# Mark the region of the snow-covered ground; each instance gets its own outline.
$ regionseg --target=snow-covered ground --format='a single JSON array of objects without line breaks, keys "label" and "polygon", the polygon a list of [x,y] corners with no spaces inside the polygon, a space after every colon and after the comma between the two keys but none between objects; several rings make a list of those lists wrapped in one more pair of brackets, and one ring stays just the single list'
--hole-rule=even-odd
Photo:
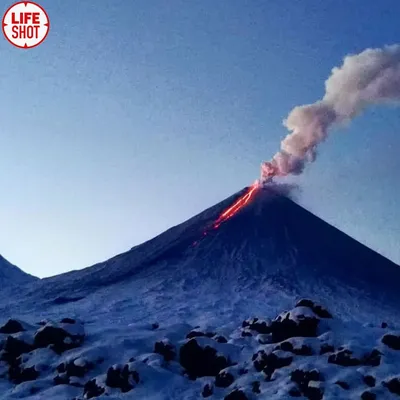
[{"label": "snow-covered ground", "polygon": [[[167,232],[108,261],[83,270],[21,285],[18,289],[3,290],[0,295],[1,326],[10,318],[22,320],[23,332],[1,334],[3,346],[0,370],[0,398],[61,399],[80,399],[94,394],[105,398],[196,399],[209,394],[211,399],[221,399],[233,393],[228,399],[282,399],[304,396],[313,399],[357,399],[366,391],[363,398],[400,398],[395,394],[397,381],[389,381],[400,374],[400,350],[395,349],[400,330],[399,301],[400,270],[397,266],[330,226],[285,197],[277,194],[275,189],[260,189],[250,204],[216,230],[208,229],[221,213],[239,194],[232,197]],[[309,298],[327,309],[333,318],[320,317],[314,307],[294,307],[300,298]],[[10,336],[25,342],[14,342]],[[245,319],[258,317],[256,322]]]}]

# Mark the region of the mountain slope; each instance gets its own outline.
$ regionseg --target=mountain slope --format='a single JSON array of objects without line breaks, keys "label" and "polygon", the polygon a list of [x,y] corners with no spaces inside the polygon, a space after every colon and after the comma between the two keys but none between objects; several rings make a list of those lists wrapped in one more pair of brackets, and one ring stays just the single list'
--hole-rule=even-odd
[{"label": "mountain slope", "polygon": [[[397,288],[400,281],[400,267],[366,247],[307,211],[281,193],[279,188],[272,186],[259,190],[246,207],[215,230],[208,230],[208,236],[203,235],[225,208],[232,204],[243,191],[201,213],[188,221],[171,229],[151,240],[107,261],[85,269],[42,280],[31,286],[23,301],[39,304],[45,300],[47,305],[74,302],[86,298],[93,304],[92,293],[103,299],[113,297],[115,291],[133,301],[130,294],[133,289],[142,295],[144,299],[156,292],[168,303],[168,298],[179,296],[184,301],[194,293],[219,292],[222,286],[226,292],[245,293],[251,292],[255,296],[262,298],[265,291],[285,293],[291,298],[295,296],[310,296],[333,304],[336,312],[352,314],[352,307],[349,302],[360,311],[360,303],[364,304],[368,313],[371,307],[391,308],[400,305],[400,294]],[[347,300],[343,305],[338,300],[344,296]]]},{"label": "mountain slope", "polygon": [[4,258],[0,254],[0,284],[3,288],[12,285],[19,285],[28,283],[37,280],[37,278],[24,272],[20,269],[14,265],[9,262]]}]

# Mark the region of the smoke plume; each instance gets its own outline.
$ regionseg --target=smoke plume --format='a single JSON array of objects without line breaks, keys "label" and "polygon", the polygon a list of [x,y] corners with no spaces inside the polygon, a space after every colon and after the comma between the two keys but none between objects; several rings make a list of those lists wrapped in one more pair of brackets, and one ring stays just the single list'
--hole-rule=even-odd
[{"label": "smoke plume", "polygon": [[400,45],[397,44],[376,49],[367,49],[358,54],[346,56],[341,67],[335,67],[325,83],[325,94],[322,99],[313,104],[294,107],[283,124],[290,132],[281,143],[281,148],[271,161],[262,163],[262,180],[267,180],[276,175],[298,174],[302,172],[306,164],[315,160],[318,145],[326,139],[330,128],[336,125],[346,123],[363,111],[366,106],[400,101]]}]

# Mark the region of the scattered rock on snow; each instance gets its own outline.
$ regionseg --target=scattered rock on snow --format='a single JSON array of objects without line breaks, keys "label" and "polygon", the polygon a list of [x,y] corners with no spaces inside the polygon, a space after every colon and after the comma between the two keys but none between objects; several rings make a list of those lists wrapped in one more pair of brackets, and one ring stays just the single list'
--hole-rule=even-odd
[{"label": "scattered rock on snow", "polygon": [[248,400],[248,398],[243,391],[239,389],[236,389],[230,393],[226,396],[225,395],[224,400]]},{"label": "scattered rock on snow", "polygon": [[361,364],[361,361],[357,358],[353,356],[353,352],[347,349],[342,349],[344,350],[340,350],[333,354],[329,356],[328,361],[328,363],[336,364],[342,366],[346,367],[353,366],[357,366]]},{"label": "scattered rock on snow", "polygon": [[217,334],[214,332],[203,332],[199,330],[194,329],[186,335],[186,336],[187,339],[191,339],[197,337],[206,337],[211,338]]},{"label": "scattered rock on snow", "polygon": [[228,341],[224,336],[218,335],[212,338],[219,343],[227,343]]},{"label": "scattered rock on snow", "polygon": [[106,385],[112,388],[118,388],[124,393],[129,391],[133,389],[135,385],[139,383],[139,375],[137,371],[131,369],[129,364],[127,364],[122,367],[120,366],[114,366],[109,368],[107,372],[106,381]]},{"label": "scattered rock on snow", "polygon": [[260,382],[258,381],[253,381],[252,384],[252,392],[254,393],[259,394],[261,393],[260,388]]},{"label": "scattered rock on snow", "polygon": [[16,384],[19,384],[23,382],[36,380],[39,376],[39,372],[37,371],[36,370],[34,366],[25,368],[22,364],[20,365],[16,365],[10,366],[9,371],[9,380]]},{"label": "scattered rock on snow", "polygon": [[363,400],[375,400],[377,396],[376,395],[376,394],[370,391],[366,391],[362,393],[361,398]]},{"label": "scattered rock on snow", "polygon": [[382,341],[385,345],[394,350],[400,350],[400,336],[392,334],[387,334],[383,336]]},{"label": "scattered rock on snow", "polygon": [[19,337],[8,336],[5,342],[2,354],[1,359],[9,363],[9,364],[13,364],[18,357],[23,353],[27,353],[33,350],[33,346],[25,341],[26,339],[22,335]]},{"label": "scattered rock on snow", "polygon": [[255,368],[258,372],[262,371],[266,374],[267,378],[271,378],[271,376],[276,369],[282,368],[287,366],[291,364],[293,360],[293,357],[285,355],[285,353],[277,351],[268,354],[263,350],[261,350],[252,356],[252,360]]},{"label": "scattered rock on snow", "polygon": [[9,319],[0,329],[0,333],[7,334],[12,334],[25,331],[26,330],[24,327],[22,322],[14,319]]},{"label": "scattered rock on snow", "polygon": [[255,331],[260,334],[267,334],[271,333],[271,327],[270,329],[271,321],[269,320],[261,320],[257,318],[246,319],[242,324],[242,328],[247,328],[251,330]]},{"label": "scattered rock on snow", "polygon": [[196,379],[197,377],[210,376],[216,376],[222,370],[233,364],[228,359],[221,355],[218,355],[215,349],[207,345],[204,348],[199,345],[196,339],[191,339],[181,347],[179,358],[180,363],[187,372],[190,379]]},{"label": "scattered rock on snow", "polygon": [[307,307],[311,309],[319,318],[332,318],[332,317],[331,313],[320,305],[319,305],[308,299],[301,299],[296,305],[295,307]]},{"label": "scattered rock on snow", "polygon": [[274,343],[281,342],[292,337],[316,337],[319,323],[319,319],[309,308],[303,307],[298,307],[293,310],[288,312],[285,312],[277,316],[275,320],[272,321],[271,326],[272,340]]},{"label": "scattered rock on snow", "polygon": [[235,379],[233,375],[229,372],[224,370],[219,372],[215,379],[215,386],[217,387],[226,388],[230,386],[234,381]]},{"label": "scattered rock on snow", "polygon": [[383,385],[392,393],[396,394],[400,396],[400,377],[396,377],[389,380],[390,381],[383,382]]},{"label": "scattered rock on snow", "polygon": [[170,361],[174,360],[176,356],[176,352],[175,347],[167,340],[169,339],[165,339],[163,340],[155,343],[154,349],[154,353],[157,353],[163,356],[165,361],[169,362]]},{"label": "scattered rock on snow", "polygon": [[75,376],[76,377],[84,377],[86,373],[90,371],[94,366],[94,364],[82,357],[76,359],[68,361],[62,363],[57,366],[57,371],[60,373],[65,373],[67,377]]},{"label": "scattered rock on snow", "polygon": [[89,399],[94,398],[100,396],[105,392],[105,388],[101,386],[98,384],[96,379],[93,379],[89,381],[84,385],[84,397],[85,399]]},{"label": "scattered rock on snow", "polygon": [[371,375],[367,375],[363,377],[363,379],[364,383],[370,387],[375,387],[376,383],[376,379],[372,376]]},{"label": "scattered rock on snow", "polygon": [[212,384],[208,383],[203,387],[202,396],[205,398],[209,397],[213,395],[213,388]]},{"label": "scattered rock on snow", "polygon": [[70,323],[56,323],[48,322],[47,324],[37,330],[34,337],[34,344],[36,348],[42,348],[50,346],[56,353],[60,354],[67,350],[78,347],[82,344],[85,336],[84,330],[82,324],[78,322]]},{"label": "scattered rock on snow", "polygon": [[347,382],[343,381],[336,381],[335,384],[339,386],[343,389],[348,390],[350,389],[350,385]]}]

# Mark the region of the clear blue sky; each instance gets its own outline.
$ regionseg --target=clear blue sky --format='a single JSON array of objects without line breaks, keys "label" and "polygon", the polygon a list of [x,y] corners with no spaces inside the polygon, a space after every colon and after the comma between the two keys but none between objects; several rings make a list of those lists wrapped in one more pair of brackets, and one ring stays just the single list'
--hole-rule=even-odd
[{"label": "clear blue sky", "polygon": [[[38,0],[48,11],[51,22],[50,34],[43,44],[32,50],[14,49],[5,39],[0,41],[1,102],[0,106],[0,254],[30,273],[42,277],[84,267],[122,252],[205,209],[258,178],[260,162],[274,154],[286,133],[281,121],[295,105],[314,102],[323,95],[324,83],[331,70],[347,54],[400,41],[400,2],[396,0],[379,1],[309,0],[302,1],[220,0],[187,1],[181,0],[95,0]],[[342,131],[335,132],[322,147],[319,159],[296,181],[302,186],[301,203],[341,229],[400,263],[400,134],[400,108],[379,108],[370,110]],[[3,13],[11,2],[2,4]]]}]

